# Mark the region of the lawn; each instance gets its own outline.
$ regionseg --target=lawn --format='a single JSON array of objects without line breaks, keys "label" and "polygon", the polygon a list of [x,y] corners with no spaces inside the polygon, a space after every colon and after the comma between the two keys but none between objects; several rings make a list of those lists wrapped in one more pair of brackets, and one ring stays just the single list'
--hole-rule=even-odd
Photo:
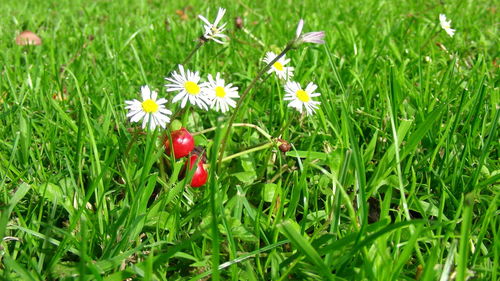
[{"label": "lawn", "polygon": [[[500,251],[500,151],[499,132],[500,116],[498,14],[495,1],[249,1],[129,1],[21,1],[5,0],[0,8],[0,280],[479,280],[499,280]],[[186,157],[175,158],[179,127],[185,128],[197,147]],[[217,26],[226,23],[225,29],[205,32],[201,14],[212,24],[221,6],[227,10]],[[186,70],[197,71],[201,79],[197,85],[182,82],[179,64]],[[40,37],[41,45],[23,45],[18,35],[27,29]],[[452,26],[441,25],[440,14],[446,15]],[[305,20],[300,36],[295,35],[300,19]],[[284,50],[286,60],[273,57]]]}]

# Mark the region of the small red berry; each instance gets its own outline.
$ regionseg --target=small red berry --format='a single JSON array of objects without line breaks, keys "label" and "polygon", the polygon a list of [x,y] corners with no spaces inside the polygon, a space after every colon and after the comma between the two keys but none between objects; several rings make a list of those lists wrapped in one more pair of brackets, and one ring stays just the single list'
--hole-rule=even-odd
[{"label": "small red berry", "polygon": [[[208,178],[208,174],[203,165],[205,164],[203,160],[201,158],[200,160],[197,164],[197,166],[190,183],[191,187],[200,187],[204,185],[207,181]],[[189,169],[192,169],[194,165],[197,161],[198,159],[198,155],[191,155],[188,162],[186,162],[185,167],[186,169],[189,162]]]},{"label": "small red berry", "polygon": [[[175,158],[178,159],[187,156],[194,148],[194,140],[192,136],[184,127],[176,131],[172,131],[171,136]],[[171,149],[169,138],[167,136],[164,143],[167,155],[171,154],[170,148]]]}]

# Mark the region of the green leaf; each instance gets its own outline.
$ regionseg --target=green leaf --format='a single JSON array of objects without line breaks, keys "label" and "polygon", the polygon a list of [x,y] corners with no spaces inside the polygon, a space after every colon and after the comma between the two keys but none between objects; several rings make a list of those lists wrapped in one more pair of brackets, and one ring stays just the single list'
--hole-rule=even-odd
[{"label": "green leaf", "polygon": [[325,160],[327,159],[328,155],[327,153],[311,151],[292,151],[294,150],[286,152],[286,155],[291,157],[306,158],[310,158],[314,160],[314,159]]},{"label": "green leaf", "polygon": [[[439,208],[435,205],[429,202],[423,201],[424,200],[419,200],[415,203],[421,205],[417,208],[413,207],[413,209],[410,205],[411,210],[420,212],[421,209],[424,213],[423,214],[424,217],[432,216],[437,217],[439,216]],[[449,219],[443,214],[441,214],[442,217],[444,221],[448,221]]]},{"label": "green leaf", "polygon": [[[64,191],[61,186],[53,183],[47,183],[39,185],[32,185],[32,188],[44,198],[49,201],[53,202],[62,207],[72,216],[74,213],[75,208],[74,208],[72,203],[74,200],[73,196],[71,196]],[[75,204],[81,205],[81,200],[77,200],[79,201]]]},{"label": "green leaf", "polygon": [[[237,219],[232,217],[228,217],[227,220],[228,227],[231,233],[234,238],[237,238],[243,241],[252,242],[256,242],[257,240],[255,235],[251,232]],[[220,233],[225,234],[223,235],[228,235],[228,232],[222,224],[219,224],[218,226]]]},{"label": "green leaf", "polygon": [[21,183],[16,191],[9,201],[8,207],[1,210],[0,223],[0,241],[4,238],[5,232],[10,216],[11,213],[20,200],[26,195],[30,188],[30,185],[29,185],[25,183]]},{"label": "green leaf", "polygon": [[5,266],[10,269],[16,272],[21,278],[22,276],[22,280],[34,281],[37,279],[34,279],[34,274],[33,274],[29,272],[22,266],[10,257],[8,256],[3,256],[3,263],[5,263]]},{"label": "green leaf", "polygon": [[245,172],[241,172],[235,173],[232,175],[234,176],[239,180],[244,183],[249,184],[254,182],[257,177],[256,173],[253,171],[249,171]]},{"label": "green leaf", "polygon": [[334,279],[329,268],[325,264],[318,253],[310,243],[307,239],[302,236],[299,231],[301,227],[296,223],[289,219],[279,224],[278,228],[282,234],[286,236],[297,249],[311,262],[316,266],[320,274],[328,280],[332,280]]},{"label": "green leaf", "polygon": [[249,172],[255,172],[255,167],[254,158],[252,157],[248,154],[247,154],[240,157],[241,164],[243,168],[244,171]]},{"label": "green leaf", "polygon": [[268,184],[264,184],[262,190],[262,197],[265,202],[272,202],[277,192],[279,193],[281,192],[281,188],[276,184],[270,183],[266,183]]}]

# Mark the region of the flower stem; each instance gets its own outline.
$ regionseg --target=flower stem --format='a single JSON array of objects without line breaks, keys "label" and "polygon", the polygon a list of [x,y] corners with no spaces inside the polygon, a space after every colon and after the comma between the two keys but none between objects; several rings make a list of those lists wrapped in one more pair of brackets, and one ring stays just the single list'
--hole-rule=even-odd
[{"label": "flower stem", "polygon": [[[205,44],[206,40],[203,36],[198,39],[198,43],[196,45],[191,51],[181,64],[182,65],[184,65],[188,63],[196,52]],[[187,108],[181,108],[176,111],[171,119],[174,120],[180,115],[183,115],[186,111]],[[176,68],[174,68],[170,70],[169,73],[170,73]]]},{"label": "flower stem", "polygon": [[[272,140],[272,136],[263,130],[263,129],[256,125],[248,123],[234,123],[233,122],[232,127],[248,127],[256,129],[256,130],[269,140],[271,141]],[[213,127],[201,131],[192,133],[192,136],[194,136],[207,133],[213,131],[214,131],[218,128],[217,127]]]},{"label": "flower stem", "polygon": [[269,148],[277,144],[273,141],[271,141],[262,145],[236,153],[223,158],[221,161],[222,162],[228,161],[237,157],[250,153],[261,150]]},{"label": "flower stem", "polygon": [[193,56],[200,48],[206,41],[202,39],[199,39],[197,45],[193,48],[189,54],[184,60],[182,63],[182,65],[184,65],[188,63]]},{"label": "flower stem", "polygon": [[[278,137],[282,138],[281,137],[282,135],[285,131],[290,125],[291,123],[294,118],[291,118],[289,117],[287,122],[286,123],[281,129],[278,135]],[[291,113],[294,114],[294,112]]]},{"label": "flower stem", "polygon": [[251,82],[245,90],[238,101],[234,110],[234,113],[232,114],[228,123],[227,130],[222,138],[218,161],[218,167],[220,168],[223,159],[223,155],[231,129],[236,117],[243,102],[250,91],[257,83],[261,76],[267,72],[272,65],[288,52],[291,48],[293,44],[288,44],[285,48],[280,54],[276,56],[274,60],[273,60],[263,68]]},{"label": "flower stem", "polygon": [[[279,143],[273,140],[270,140],[270,141],[258,146],[245,150],[244,150],[228,156],[221,159],[221,162],[225,162],[230,160],[244,155],[247,154],[272,147],[278,144]],[[208,164],[204,164],[208,167],[210,166]]]},{"label": "flower stem", "polygon": [[[198,41],[197,45],[192,49],[186,58],[182,61],[181,65],[184,65],[188,63],[196,52],[203,46],[206,41],[203,37],[203,36],[199,38]],[[169,73],[171,73],[177,66],[178,65],[174,65],[168,72]]]},{"label": "flower stem", "polygon": [[136,130],[131,133],[133,133],[132,138],[128,144],[123,155],[128,156],[129,153],[133,145],[134,144],[135,144],[139,135],[140,134],[142,134],[137,130]]}]

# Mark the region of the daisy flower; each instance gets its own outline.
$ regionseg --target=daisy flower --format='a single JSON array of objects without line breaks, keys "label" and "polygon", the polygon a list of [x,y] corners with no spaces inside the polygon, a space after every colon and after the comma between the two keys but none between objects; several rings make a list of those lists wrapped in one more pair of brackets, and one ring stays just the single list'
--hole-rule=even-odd
[{"label": "daisy flower", "polygon": [[295,43],[293,44],[299,45],[303,43],[307,43],[324,44],[325,42],[323,39],[325,35],[324,31],[311,32],[301,35],[304,24],[304,20],[300,19],[296,30],[296,34]]},{"label": "daisy flower", "polygon": [[238,88],[233,86],[231,83],[225,84],[225,80],[220,78],[220,73],[217,73],[215,79],[209,74],[207,83],[206,92],[210,99],[211,100],[210,107],[215,110],[224,113],[229,110],[229,106],[233,108],[237,105],[233,98],[239,98],[238,91],[237,93]]},{"label": "daisy flower", "polygon": [[205,83],[200,83],[200,76],[198,72],[193,72],[189,70],[185,71],[183,66],[179,64],[179,72],[173,71],[171,78],[164,78],[173,84],[166,84],[165,87],[167,92],[178,91],[180,92],[173,98],[172,102],[175,103],[181,100],[181,108],[184,108],[188,100],[190,104],[195,105],[203,109],[208,110],[208,105],[210,101],[204,92]]},{"label": "daisy flower", "polygon": [[450,37],[453,37],[455,32],[455,29],[452,29],[451,26],[451,20],[448,21],[445,14],[440,14],[439,17],[441,27],[443,28]]},{"label": "daisy flower", "polygon": [[227,43],[216,38],[220,38],[225,40],[229,37],[221,32],[225,31],[226,23],[224,23],[219,26],[218,26],[221,20],[225,13],[226,9],[222,8],[220,8],[219,7],[217,16],[213,24],[209,22],[206,18],[201,15],[197,16],[205,23],[204,27],[205,31],[203,37],[208,40],[212,40],[220,44],[224,44]]},{"label": "daisy flower", "polygon": [[139,122],[142,118],[142,126],[143,130],[149,122],[149,128],[152,130],[159,126],[165,129],[166,124],[170,122],[169,115],[173,114],[171,111],[165,108],[164,104],[167,103],[167,100],[163,98],[157,99],[157,91],[151,91],[147,85],[141,87],[142,102],[136,99],[132,100],[124,101],[127,105],[125,108],[129,110],[127,117],[129,117],[131,122]]},{"label": "daisy flower", "polygon": [[310,82],[304,90],[299,83],[292,81],[288,81],[285,85],[286,94],[284,98],[285,101],[291,101],[288,105],[289,107],[293,107],[301,113],[303,112],[303,108],[305,108],[307,115],[312,115],[317,108],[321,102],[317,101],[313,101],[312,98],[320,96],[320,93],[314,93],[317,87],[314,83]]},{"label": "daisy flower", "polygon": [[[272,65],[268,72],[269,73],[275,72],[280,79],[287,80],[294,76],[293,75],[294,67],[285,67],[286,64],[290,62],[290,59],[286,59],[284,54],[281,58]],[[267,52],[264,61],[267,64],[271,63],[276,57],[277,56],[275,53],[271,52]]]}]

